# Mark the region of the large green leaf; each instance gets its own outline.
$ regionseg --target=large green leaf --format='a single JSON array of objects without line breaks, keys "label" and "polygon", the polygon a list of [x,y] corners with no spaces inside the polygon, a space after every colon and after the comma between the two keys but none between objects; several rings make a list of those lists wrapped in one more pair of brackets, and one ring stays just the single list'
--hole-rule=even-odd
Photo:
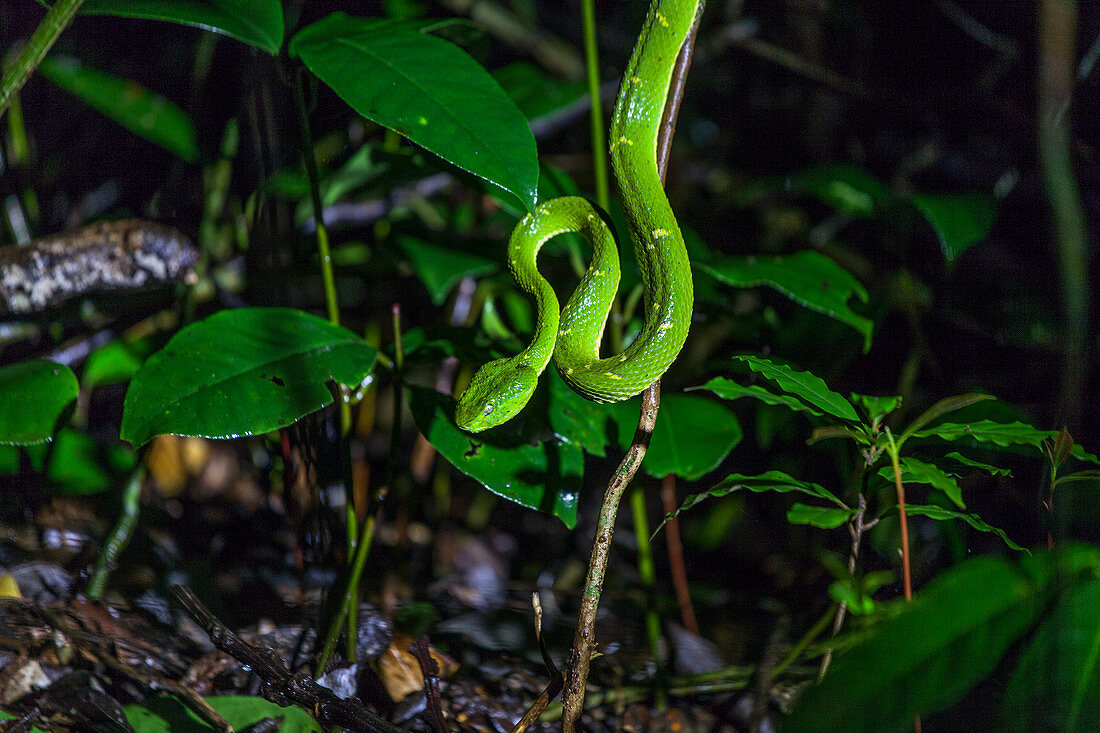
[{"label": "large green leaf", "polygon": [[77,397],[79,388],[75,375],[68,367],[54,362],[42,360],[33,360],[0,367],[0,444],[19,445],[45,442],[51,438],[64,411]]},{"label": "large green leaf", "polygon": [[749,397],[771,405],[787,407],[793,411],[798,411],[820,416],[823,413],[792,394],[782,393],[778,394],[770,391],[764,386],[755,384],[743,385],[731,379],[716,376],[701,386],[688,388],[687,391],[702,390],[709,390],[723,399],[734,400],[744,397]]},{"label": "large green leaf", "polygon": [[291,55],[296,55],[358,113],[401,134],[435,154],[515,195],[529,210],[534,208],[538,175],[536,144],[525,117],[483,67],[452,43],[390,22],[351,17],[338,11],[296,33],[289,46]]},{"label": "large green leaf", "polygon": [[39,70],[44,77],[134,133],[162,147],[186,161],[195,162],[199,156],[194,125],[185,112],[171,101],[130,80],[117,77],[86,65],[70,57],[51,55],[42,60]]},{"label": "large green leaf", "polygon": [[483,257],[458,250],[438,246],[410,236],[400,236],[397,240],[409,258],[418,277],[427,289],[434,304],[438,306],[443,304],[454,285],[466,277],[476,277],[489,274],[500,268],[498,263]]},{"label": "large green leaf", "polygon": [[[901,478],[904,483],[919,483],[928,484],[941,491],[959,508],[966,508],[961,495],[961,489],[953,476],[934,465],[912,457],[902,457],[900,461],[901,467]],[[892,483],[894,479],[893,466],[885,466],[878,471],[881,477]]]},{"label": "large green leaf", "polygon": [[[669,394],[661,396],[660,409],[642,467],[647,474],[659,478],[672,473],[686,480],[697,480],[715,468],[741,439],[742,431],[736,416],[724,405],[700,396]],[[628,448],[638,425],[639,413],[638,400],[613,405],[619,445],[624,450]]]},{"label": "large green leaf", "polygon": [[985,238],[992,227],[996,216],[996,200],[988,194],[945,194],[937,195],[915,194],[909,198],[936,232],[941,244],[943,255],[947,261],[954,261],[971,246]]},{"label": "large green leaf", "polygon": [[[612,417],[615,406],[593,402],[581,396],[565,383],[555,368],[548,368],[542,378],[547,383],[549,399],[547,406],[547,419],[555,435],[582,448],[588,453],[602,457],[606,455],[606,447],[611,438],[607,423]],[[627,404],[634,405],[635,425],[638,415],[635,400]]]},{"label": "large green leaf", "polygon": [[780,388],[831,415],[853,422],[859,422],[859,418],[852,404],[841,395],[829,389],[823,380],[809,372],[797,371],[788,366],[752,355],[738,355],[733,359],[743,362],[753,371],[764,377],[775,381]]},{"label": "large green leaf", "polygon": [[863,335],[865,353],[870,347],[874,324],[872,320],[858,314],[847,305],[852,296],[867,303],[868,293],[855,277],[828,257],[814,250],[805,250],[794,254],[768,257],[752,256],[733,258],[716,258],[705,264],[697,265],[698,269],[731,286],[744,288],[765,285],[778,291],[798,304],[849,325]]},{"label": "large green leaf", "polygon": [[1100,730],[1100,612],[1100,581],[1093,579],[1066,592],[1051,615],[1045,620],[1021,658],[1005,692],[1000,731],[1030,733],[1051,731],[1089,733]]},{"label": "large green leaf", "polygon": [[[251,726],[266,718],[281,719],[277,729],[279,733],[321,733],[322,727],[304,710],[295,706],[282,707],[259,697],[235,696],[218,696],[206,698],[207,702],[237,730]],[[201,719],[189,708],[173,697],[159,696],[138,704],[131,704],[124,707],[126,718],[138,733],[203,733],[216,730]]]},{"label": "large green leaf", "polygon": [[161,433],[227,438],[276,430],[332,402],[333,396],[326,383],[331,380],[347,386],[356,386],[371,372],[378,352],[350,331],[298,310],[286,308],[245,308],[223,311],[179,331],[162,350],[150,357],[134,377],[125,398],[121,435],[137,447]]},{"label": "large green leaf", "polygon": [[550,440],[535,444],[521,438],[511,439],[506,434],[508,426],[476,435],[465,433],[454,424],[454,400],[429,389],[410,386],[410,402],[417,426],[436,450],[461,472],[476,480],[492,492],[523,506],[554,514],[570,529],[576,525],[577,500],[583,471],[584,453],[578,446],[565,442]]},{"label": "large green leaf", "polygon": [[282,44],[284,29],[282,9],[279,0],[85,0],[79,12],[87,14],[99,14],[168,21],[193,26],[227,35],[259,48],[273,55],[277,54]]},{"label": "large green leaf", "polygon": [[[1002,539],[1008,547],[1016,551],[1027,552],[1025,548],[1011,540],[1003,530],[987,523],[976,514],[966,513],[935,505],[923,505],[907,504],[906,508],[908,515],[922,515],[938,521],[955,520],[964,521],[976,530],[995,534]],[[896,512],[896,506],[892,511]]]},{"label": "large green leaf", "polygon": [[967,561],[946,572],[893,615],[869,632],[869,636],[855,647],[838,656],[821,683],[806,690],[783,728],[786,733],[899,733],[912,729],[914,717],[943,709],[959,698],[993,670],[1009,647],[1027,631],[1045,607],[1051,574],[1048,563],[1026,558],[1021,565],[999,558],[979,558]]},{"label": "large green leaf", "polygon": [[989,420],[980,420],[969,423],[943,423],[911,433],[911,437],[920,438],[936,438],[947,441],[962,440],[968,439],[981,443],[990,443],[1003,447],[1018,444],[1040,446],[1043,441],[1055,437],[1056,431],[1041,430],[1022,422],[1002,423]]}]

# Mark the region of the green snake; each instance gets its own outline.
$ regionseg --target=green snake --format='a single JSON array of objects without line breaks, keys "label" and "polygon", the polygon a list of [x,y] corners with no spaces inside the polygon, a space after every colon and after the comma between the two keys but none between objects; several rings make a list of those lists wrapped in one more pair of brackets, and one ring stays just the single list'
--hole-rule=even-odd
[{"label": "green snake", "polygon": [[[610,127],[610,155],[644,288],[644,323],[638,336],[620,355],[599,358],[600,343],[620,278],[618,251],[611,231],[591,203],[581,197],[561,197],[541,204],[517,224],[508,244],[508,264],[516,281],[536,302],[536,325],[531,344],[517,355],[487,363],[477,371],[456,405],[456,423],[467,432],[480,432],[508,421],[526,405],[551,357],[564,380],[585,397],[598,402],[622,401],[646,389],[670,367],[687,339],[693,307],[693,289],[689,260],[682,235],[663,188],[657,165],[657,143],[677,57],[702,7],[702,0],[653,0],[622,80]],[[593,260],[559,316],[559,303],[551,286],[539,273],[535,261],[544,242],[566,231],[582,234],[593,246]]]}]

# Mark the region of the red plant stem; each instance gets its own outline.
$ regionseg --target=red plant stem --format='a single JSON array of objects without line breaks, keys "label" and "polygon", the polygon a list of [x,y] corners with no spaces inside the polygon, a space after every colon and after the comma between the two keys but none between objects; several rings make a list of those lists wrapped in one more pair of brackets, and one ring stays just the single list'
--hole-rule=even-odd
[{"label": "red plant stem", "polygon": [[912,599],[912,590],[910,560],[909,541],[905,500],[905,493],[899,464],[895,458],[893,465],[900,523],[904,597],[908,601]]},{"label": "red plant stem", "polygon": [[[681,616],[682,625],[693,634],[699,634],[699,628],[691,600],[677,516],[674,516],[666,522],[664,529],[670,566],[670,571]],[[675,475],[667,474],[662,481],[661,496],[664,511],[666,515],[672,514],[676,509],[677,492]]]}]

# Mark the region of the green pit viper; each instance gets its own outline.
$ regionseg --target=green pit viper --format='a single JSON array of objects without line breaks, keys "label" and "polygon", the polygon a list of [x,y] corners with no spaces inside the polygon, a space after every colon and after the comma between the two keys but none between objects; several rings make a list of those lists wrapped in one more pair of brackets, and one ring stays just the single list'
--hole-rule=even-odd
[{"label": "green pit viper", "polygon": [[[656,154],[658,137],[677,57],[702,7],[702,0],[653,0],[622,80],[613,113],[610,131],[610,155],[644,288],[644,324],[637,338],[619,355],[599,359],[599,346],[620,278],[619,256],[611,231],[594,207],[582,197],[562,197],[540,204],[517,225],[508,244],[508,264],[516,281],[536,302],[536,328],[530,345],[518,355],[487,363],[476,372],[456,407],[456,423],[467,432],[478,432],[500,425],[515,416],[528,403],[551,356],[564,380],[583,396],[598,402],[622,401],[646,389],[670,367],[687,339],[693,307],[693,285],[685,243],[659,177]],[[544,242],[566,231],[582,234],[593,246],[593,260],[559,316],[559,303],[551,286],[537,271],[536,257]]]}]

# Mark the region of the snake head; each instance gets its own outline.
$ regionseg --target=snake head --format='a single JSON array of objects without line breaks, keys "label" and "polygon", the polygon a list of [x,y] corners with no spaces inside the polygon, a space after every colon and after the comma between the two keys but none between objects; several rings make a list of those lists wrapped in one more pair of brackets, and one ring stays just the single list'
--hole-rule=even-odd
[{"label": "snake head", "polygon": [[486,364],[477,371],[458,402],[455,415],[457,425],[466,432],[476,433],[501,425],[519,413],[527,403],[536,388],[539,374],[534,368],[527,364],[517,363],[512,359],[503,359]]}]

